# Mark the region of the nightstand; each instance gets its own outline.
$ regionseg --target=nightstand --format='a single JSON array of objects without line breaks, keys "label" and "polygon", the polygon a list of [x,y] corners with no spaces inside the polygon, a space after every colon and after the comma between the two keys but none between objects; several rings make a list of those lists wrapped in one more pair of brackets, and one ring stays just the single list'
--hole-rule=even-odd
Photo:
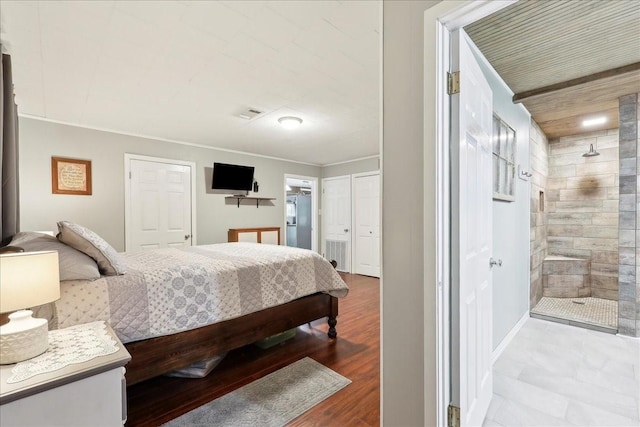
[{"label": "nightstand", "polygon": [[126,420],[126,384],[124,376],[124,365],[132,358],[108,325],[105,332],[117,343],[118,351],[108,355],[95,357],[85,362],[71,364],[51,372],[38,374],[30,378],[14,383],[6,382],[12,375],[12,370],[16,365],[0,365],[0,425],[4,427],[25,426],[122,426]]}]

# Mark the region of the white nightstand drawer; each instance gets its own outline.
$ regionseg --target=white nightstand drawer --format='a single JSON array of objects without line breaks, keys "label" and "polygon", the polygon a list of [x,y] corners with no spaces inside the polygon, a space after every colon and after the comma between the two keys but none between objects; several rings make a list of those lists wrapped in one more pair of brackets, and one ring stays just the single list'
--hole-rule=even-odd
[{"label": "white nightstand drawer", "polygon": [[[0,426],[5,427],[31,426],[35,427],[50,426],[107,427],[123,425],[126,420],[126,384],[124,380],[125,370],[123,366],[132,358],[111,329],[102,325],[104,337],[117,345],[116,352],[69,364],[61,368],[38,374],[21,381],[9,380],[16,365],[0,365]],[[82,328],[91,328],[94,323],[78,326]],[[66,334],[68,329],[59,331]]]},{"label": "white nightstand drawer", "polygon": [[2,405],[0,409],[0,423],[3,427],[24,426],[40,427],[44,425],[48,426],[109,427],[123,425],[122,379],[123,375],[121,368],[117,368],[93,376]]}]

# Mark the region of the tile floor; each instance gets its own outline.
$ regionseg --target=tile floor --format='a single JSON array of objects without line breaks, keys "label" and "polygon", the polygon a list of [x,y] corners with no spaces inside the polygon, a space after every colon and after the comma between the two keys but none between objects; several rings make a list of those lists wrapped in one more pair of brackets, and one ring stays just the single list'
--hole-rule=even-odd
[{"label": "tile floor", "polygon": [[601,426],[640,427],[640,340],[595,331],[538,319],[530,318],[507,347],[494,365],[494,393],[484,426],[539,426]]}]

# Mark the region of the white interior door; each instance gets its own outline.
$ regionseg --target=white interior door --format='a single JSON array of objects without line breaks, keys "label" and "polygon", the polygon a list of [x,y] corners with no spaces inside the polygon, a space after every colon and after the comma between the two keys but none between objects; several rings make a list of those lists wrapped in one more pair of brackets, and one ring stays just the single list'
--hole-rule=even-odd
[{"label": "white interior door", "polygon": [[355,175],[353,181],[354,219],[353,266],[353,272],[357,274],[380,277],[380,178],[379,173],[368,175]]},{"label": "white interior door", "polygon": [[343,176],[341,177],[323,179],[322,184],[323,188],[322,193],[322,209],[323,251],[325,258],[337,261],[337,269],[344,272],[351,272],[351,180],[350,176]]},{"label": "white interior door", "polygon": [[[452,34],[452,69],[460,72],[460,91],[451,98],[452,137],[451,141],[452,155],[452,333],[452,373],[454,377],[452,392],[454,402],[459,399],[461,426],[482,426],[492,395],[493,382],[491,365],[492,343],[492,276],[489,263],[492,250],[492,197],[491,172],[492,92],[473,56],[467,36],[461,29]],[[460,377],[455,381],[456,373]],[[459,348],[454,345],[457,340]]]},{"label": "white interior door", "polygon": [[129,220],[127,226],[127,251],[145,249],[192,245],[192,188],[192,167],[187,165],[167,163],[136,159],[129,159],[129,194],[127,206],[127,213]]}]

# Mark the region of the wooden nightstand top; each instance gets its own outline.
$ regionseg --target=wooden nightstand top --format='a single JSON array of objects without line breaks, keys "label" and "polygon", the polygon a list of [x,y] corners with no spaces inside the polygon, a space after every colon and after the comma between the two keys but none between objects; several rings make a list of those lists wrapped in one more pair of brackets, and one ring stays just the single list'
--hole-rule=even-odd
[{"label": "wooden nightstand top", "polygon": [[6,383],[11,374],[11,370],[16,364],[0,365],[0,405],[4,404],[54,388],[124,366],[132,358],[111,328],[107,325],[106,331],[109,336],[117,342],[118,351],[108,355],[96,357],[88,361],[79,363],[73,363],[54,371],[40,374],[16,383]]}]

